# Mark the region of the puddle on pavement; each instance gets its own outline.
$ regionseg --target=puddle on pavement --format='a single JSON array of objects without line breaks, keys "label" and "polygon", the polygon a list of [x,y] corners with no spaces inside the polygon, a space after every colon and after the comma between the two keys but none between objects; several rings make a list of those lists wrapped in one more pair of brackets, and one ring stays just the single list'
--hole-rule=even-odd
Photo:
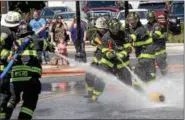
[{"label": "puddle on pavement", "polygon": [[65,81],[57,83],[43,83],[42,86],[42,93],[66,93],[64,94],[69,93],[67,94],[74,93],[72,94],[77,93],[75,94],[81,93],[85,93],[86,91],[85,81],[83,79],[82,81],[78,81],[74,82],[75,81],[67,82]]}]

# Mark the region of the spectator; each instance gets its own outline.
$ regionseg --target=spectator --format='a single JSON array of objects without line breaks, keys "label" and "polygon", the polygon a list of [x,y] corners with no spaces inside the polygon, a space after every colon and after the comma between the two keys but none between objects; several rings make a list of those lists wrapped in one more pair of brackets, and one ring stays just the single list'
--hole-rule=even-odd
[{"label": "spectator", "polygon": [[65,42],[66,38],[66,35],[67,37],[66,31],[68,28],[66,24],[64,22],[62,16],[58,16],[57,20],[52,27],[51,32],[51,41],[54,42],[56,46],[62,41],[64,40]]},{"label": "spectator", "polygon": [[[47,37],[46,32],[46,20],[44,18],[40,18],[40,12],[37,10],[36,9],[33,13],[33,19],[29,22],[31,23],[29,23],[32,28],[32,30],[36,33],[34,34],[38,37],[36,38],[41,38],[46,41]],[[38,54],[40,60],[42,63],[42,52],[44,55],[44,59],[45,57],[46,65],[49,61],[49,52],[47,51],[39,51]],[[47,44],[45,41],[45,45],[46,45]],[[45,46],[43,46],[45,47],[47,46]]]},{"label": "spectator", "polygon": [[[75,16],[71,26],[70,29],[70,34],[71,32],[70,38],[72,41],[75,47],[76,51],[76,53],[81,52],[80,50],[79,52],[79,47],[81,46],[83,48],[81,48],[83,52],[85,52],[85,48],[86,34],[86,28],[84,23],[82,22],[84,21],[79,22],[81,23],[81,36],[80,41],[79,39],[78,41],[77,34],[77,21],[76,16]],[[82,43],[80,46],[79,41]]]},{"label": "spectator", "polygon": [[[57,52],[62,55],[66,57],[68,56],[67,48],[66,43],[64,40],[65,39],[61,39],[59,44],[57,46],[56,52]],[[60,61],[61,59],[62,64],[65,64],[65,60],[67,65],[69,65],[69,62],[67,60],[61,58]]]}]

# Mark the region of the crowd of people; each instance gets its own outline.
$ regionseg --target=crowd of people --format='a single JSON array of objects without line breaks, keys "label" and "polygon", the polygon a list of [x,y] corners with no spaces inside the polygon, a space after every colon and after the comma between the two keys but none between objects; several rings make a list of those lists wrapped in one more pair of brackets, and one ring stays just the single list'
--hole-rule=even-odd
[{"label": "crowd of people", "polygon": [[[24,21],[23,22],[20,13],[13,11],[9,11],[1,21],[0,58],[0,74],[2,74],[11,59],[15,61],[12,68],[0,82],[0,93],[1,97],[0,108],[0,119],[10,119],[14,109],[20,101],[21,92],[23,92],[22,96],[23,102],[18,118],[19,119],[32,119],[33,112],[36,108],[39,95],[41,91],[41,84],[39,79],[42,74],[42,55],[44,55],[46,62],[50,62],[49,51],[55,52],[67,56],[67,39],[71,39],[74,44],[76,51],[76,55],[86,56],[85,49],[86,33],[87,29],[84,24],[80,21],[81,35],[80,41],[78,40],[77,33],[77,21],[75,15],[71,26],[70,27],[66,25],[61,16],[58,17],[56,23],[52,26],[51,33],[51,39],[50,43],[54,43],[54,47],[47,42],[46,23],[45,19],[41,18],[39,11],[35,10],[33,13],[33,19]],[[130,61],[129,56],[133,47],[138,61],[135,67],[135,72],[144,82],[148,83],[156,79],[156,72],[155,63],[157,63],[161,71],[162,75],[166,75],[168,68],[167,70],[166,56],[167,58],[165,43],[165,38],[163,30],[160,24],[157,23],[155,15],[153,11],[147,13],[148,25],[143,26],[137,13],[131,13],[127,16],[126,21],[129,25],[129,30],[125,31],[121,30],[121,23],[116,19],[107,20],[103,17],[99,17],[96,21],[95,26],[98,30],[92,34],[92,45],[97,47],[96,51],[94,51],[93,61],[91,65],[96,68],[117,76],[121,81],[130,86],[133,84],[137,90],[142,90],[140,84],[136,81],[132,82],[131,74],[126,67],[130,67]],[[87,73],[86,79],[88,94],[85,96],[89,102],[97,102],[98,98],[103,92],[105,85],[102,79],[91,73]],[[31,39],[28,45],[21,52],[19,49],[25,41],[25,37]],[[17,52],[20,55],[15,59],[12,55]],[[86,57],[82,62],[87,62]]]}]

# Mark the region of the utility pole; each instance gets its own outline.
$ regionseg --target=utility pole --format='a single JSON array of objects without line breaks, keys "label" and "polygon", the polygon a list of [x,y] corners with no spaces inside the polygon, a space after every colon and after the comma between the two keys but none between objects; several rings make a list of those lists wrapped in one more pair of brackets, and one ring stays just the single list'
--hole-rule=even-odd
[{"label": "utility pole", "polygon": [[82,24],[84,23],[81,23],[80,10],[80,2],[78,1],[76,1],[76,12],[77,26],[77,47],[76,51],[75,60],[81,62],[86,62],[87,61],[86,56],[85,48],[85,44],[82,39],[84,38],[81,38],[81,32],[82,34],[81,28],[81,24]]},{"label": "utility pole", "polygon": [[127,16],[129,13],[129,6],[128,1],[125,1],[125,24],[126,22],[125,26],[125,30],[127,33],[129,29],[129,25],[127,19],[126,21]]},{"label": "utility pole", "polygon": [[[77,25],[77,35],[78,45],[80,45],[81,41],[81,30],[80,27],[81,29],[80,20],[81,22],[80,17],[80,6],[79,1],[76,1],[76,11]],[[81,48],[80,46],[79,48],[80,50],[77,52],[81,51]]]},{"label": "utility pole", "polygon": [[6,14],[7,13],[9,8],[8,3],[8,1],[0,1],[1,3],[1,14]]}]

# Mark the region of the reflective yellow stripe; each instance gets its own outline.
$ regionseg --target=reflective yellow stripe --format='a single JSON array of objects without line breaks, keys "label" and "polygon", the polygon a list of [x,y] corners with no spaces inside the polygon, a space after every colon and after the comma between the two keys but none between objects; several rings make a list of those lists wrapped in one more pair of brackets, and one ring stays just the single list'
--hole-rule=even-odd
[{"label": "reflective yellow stripe", "polygon": [[125,49],[126,48],[131,47],[131,43],[127,43],[123,45]]},{"label": "reflective yellow stripe", "polygon": [[45,51],[47,47],[47,42],[44,38],[43,43],[43,51]]},{"label": "reflective yellow stripe", "polygon": [[94,89],[93,94],[97,95],[101,95],[103,93],[95,90]]},{"label": "reflective yellow stripe", "polygon": [[24,65],[17,65],[13,67],[12,70],[13,71],[21,70],[25,71],[25,70],[33,72],[35,72],[41,75],[42,71],[43,70],[37,67],[32,67]]},{"label": "reflective yellow stripe", "polygon": [[160,55],[166,53],[166,49],[164,49],[158,52],[157,51],[155,55],[157,55],[155,56]]},{"label": "reflective yellow stripe", "polygon": [[126,57],[128,55],[126,51],[122,51],[118,53],[125,55]]},{"label": "reflective yellow stripe", "polygon": [[2,71],[6,68],[5,67],[4,65],[0,65],[0,71]]},{"label": "reflective yellow stripe", "polygon": [[153,40],[154,39],[150,38],[145,41],[142,41],[134,42],[134,46],[140,46],[144,45],[151,44]]},{"label": "reflective yellow stripe", "polygon": [[102,48],[101,52],[102,50],[102,54],[103,53],[107,51],[109,51],[109,49],[107,48]]},{"label": "reflective yellow stripe", "polygon": [[8,56],[10,52],[10,51],[6,49],[2,49],[0,54],[2,59],[3,58],[4,58]]},{"label": "reflective yellow stripe", "polygon": [[22,107],[21,110],[21,112],[25,113],[31,116],[33,115],[33,111],[31,109],[24,107]]},{"label": "reflective yellow stripe", "polygon": [[149,54],[142,54],[144,53],[140,54],[137,58],[138,59],[142,58],[146,58],[155,59],[155,55]]},{"label": "reflective yellow stripe", "polygon": [[119,69],[129,65],[130,63],[130,61],[128,61],[117,65],[118,70]]},{"label": "reflective yellow stripe", "polygon": [[106,57],[110,58],[110,52],[107,52],[106,55]]},{"label": "reflective yellow stripe", "polygon": [[5,43],[5,41],[3,37],[1,35],[0,44],[0,45],[4,45]]},{"label": "reflective yellow stripe", "polygon": [[6,113],[0,113],[0,119],[5,119],[6,115]]},{"label": "reflective yellow stripe", "polygon": [[150,37],[152,37],[152,32],[148,31],[147,32]]},{"label": "reflective yellow stripe", "polygon": [[97,96],[95,95],[94,96],[93,94],[92,99],[94,102],[97,98]]},{"label": "reflective yellow stripe", "polygon": [[112,68],[114,65],[110,62],[104,58],[102,58],[101,61],[101,63],[105,64]]},{"label": "reflective yellow stripe", "polygon": [[35,50],[25,50],[19,55],[26,56],[37,56],[37,51]]},{"label": "reflective yellow stripe", "polygon": [[135,80],[133,81],[133,85],[138,86],[143,86],[143,84]]},{"label": "reflective yellow stripe", "polygon": [[132,34],[130,36],[134,42],[135,40],[136,42],[136,35]]},{"label": "reflective yellow stripe", "polygon": [[155,31],[154,33],[158,35],[159,35],[160,39],[161,38],[165,36],[160,32],[162,31]]},{"label": "reflective yellow stripe", "polygon": [[21,46],[23,42],[23,40],[21,39],[16,41],[19,46]]},{"label": "reflective yellow stripe", "polygon": [[98,63],[98,59],[95,57],[93,57],[93,62]]},{"label": "reflective yellow stripe", "polygon": [[93,91],[94,89],[94,87],[87,87],[88,92],[89,91]]},{"label": "reflective yellow stripe", "polygon": [[156,74],[155,73],[151,73],[152,77],[156,77]]},{"label": "reflective yellow stripe", "polygon": [[20,77],[16,78],[12,78],[11,77],[10,82],[16,82],[27,81],[31,79],[31,77]]}]

